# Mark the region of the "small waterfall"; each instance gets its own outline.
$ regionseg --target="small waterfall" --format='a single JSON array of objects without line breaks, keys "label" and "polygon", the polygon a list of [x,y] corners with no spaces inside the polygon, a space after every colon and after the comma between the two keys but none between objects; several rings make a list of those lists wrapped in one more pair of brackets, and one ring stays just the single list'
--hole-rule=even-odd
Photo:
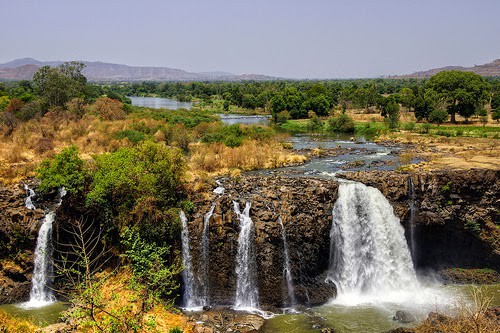
[{"label": "small waterfall", "polygon": [[387,300],[391,298],[398,299],[400,292],[410,290],[418,290],[418,281],[412,264],[410,252],[404,237],[404,230],[387,199],[377,189],[353,182],[340,182],[339,187],[339,197],[333,208],[333,219],[331,234],[329,279],[337,285],[338,295],[336,302],[354,303],[372,299],[379,301]]},{"label": "small waterfall", "polygon": [[187,218],[184,212],[182,210],[180,213],[180,217],[182,224],[181,240],[182,242],[182,260],[184,268],[182,276],[183,276],[184,288],[183,300],[185,308],[192,308],[202,306],[203,304],[202,300],[195,294],[194,277],[192,259],[190,251],[190,247],[189,232],[187,222]]},{"label": "small waterfall", "polygon": [[289,254],[285,228],[281,217],[278,218],[281,228],[281,234],[283,242],[284,250],[284,274],[287,284],[287,291],[289,303],[290,308],[294,308],[296,305],[296,301],[294,289],[292,279]]},{"label": "small waterfall", "polygon": [[35,210],[36,208],[32,201],[32,199],[35,195],[35,194],[34,190],[30,188],[26,183],[24,186],[25,191],[29,194],[28,195],[25,200],[25,207],[31,210]]},{"label": "small waterfall", "polygon": [[417,242],[416,237],[415,218],[416,214],[415,199],[415,191],[413,181],[411,176],[408,176],[408,187],[409,207],[409,211],[410,215],[409,219],[410,231],[410,241],[411,253],[414,266],[416,269],[417,263]]},{"label": "small waterfall", "polygon": [[249,214],[251,205],[248,201],[242,214],[238,203],[234,201],[234,211],[238,217],[240,225],[240,231],[238,239],[238,244],[236,268],[237,282],[236,290],[235,309],[241,310],[250,309],[256,309],[259,307],[258,294],[258,290],[256,284],[257,278],[256,261],[255,254],[256,254],[254,241],[255,233],[253,222]]},{"label": "small waterfall", "polygon": [[53,280],[53,269],[52,256],[53,252],[52,241],[52,226],[56,216],[55,211],[60,205],[62,202],[62,197],[67,193],[63,186],[59,191],[56,207],[45,215],[44,220],[39,230],[34,256],[34,269],[32,277],[32,287],[30,293],[30,300],[21,305],[26,308],[36,308],[51,304],[56,301],[56,299],[51,290],[51,284]]},{"label": "small waterfall", "polygon": [[209,274],[210,266],[209,268],[210,240],[210,220],[213,215],[216,203],[214,202],[211,206],[210,210],[205,214],[204,219],[202,238],[200,246],[201,259],[200,268],[200,273],[198,277],[198,280],[200,288],[200,298],[202,299],[201,306],[205,305],[209,305],[210,301],[209,296]]}]

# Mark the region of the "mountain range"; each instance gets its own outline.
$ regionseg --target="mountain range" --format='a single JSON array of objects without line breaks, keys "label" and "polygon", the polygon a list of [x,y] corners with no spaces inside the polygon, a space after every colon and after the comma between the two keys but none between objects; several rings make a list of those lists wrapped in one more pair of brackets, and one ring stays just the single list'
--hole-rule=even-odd
[{"label": "mountain range", "polygon": [[[166,67],[148,67],[130,66],[118,64],[101,62],[93,62],[81,61],[86,65],[82,72],[89,81],[191,81],[214,81],[219,80],[224,81],[273,80],[278,78],[270,76],[255,74],[245,74],[239,75],[226,72],[203,72],[197,73]],[[0,79],[19,80],[31,80],[40,67],[47,66],[55,67],[63,63],[63,61],[41,61],[31,58],[21,58],[0,65]]]},{"label": "mountain range", "polygon": [[453,66],[449,66],[427,70],[428,71],[420,71],[410,74],[394,76],[389,76],[392,78],[427,78],[432,76],[442,71],[448,70],[452,70],[467,71],[473,72],[482,76],[500,76],[500,59],[497,59],[491,62],[481,65],[476,65],[472,67]]},{"label": "mountain range", "polygon": [[[164,67],[148,67],[130,66],[118,64],[101,62],[92,62],[82,61],[86,66],[82,71],[89,81],[190,81],[256,81],[275,80],[280,78],[265,75],[255,74],[245,74],[239,75],[226,72],[189,72],[179,69]],[[32,58],[21,58],[0,65],[0,79],[15,80],[31,80],[35,72],[43,66],[57,66],[63,63],[63,61],[39,61]],[[500,76],[500,58],[489,63],[472,67],[450,66],[421,71],[403,75],[387,76],[391,78],[427,78],[441,71],[448,70],[455,70],[470,71],[483,76]]]}]

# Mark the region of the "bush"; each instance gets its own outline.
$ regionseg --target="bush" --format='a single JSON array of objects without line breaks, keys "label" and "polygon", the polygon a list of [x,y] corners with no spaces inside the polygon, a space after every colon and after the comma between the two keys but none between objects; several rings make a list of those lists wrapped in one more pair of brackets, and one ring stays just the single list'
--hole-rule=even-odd
[{"label": "bush", "polygon": [[[118,216],[123,223],[132,223],[132,217],[136,220],[142,219],[151,223],[165,218],[164,211],[175,205],[184,192],[182,178],[184,173],[185,165],[181,152],[177,149],[171,149],[160,143],[155,143],[147,141],[133,148],[122,148],[113,153],[105,154],[95,157],[95,169],[92,174],[92,181],[87,198],[87,203],[94,206],[106,216]],[[137,216],[133,217],[134,209]]]},{"label": "bush", "polygon": [[153,304],[170,295],[179,287],[177,283],[177,276],[182,270],[178,257],[171,265],[169,262],[170,246],[166,245],[161,245],[143,240],[140,234],[132,229],[126,228],[122,234],[122,243],[127,249],[124,256],[129,260],[133,275],[133,284],[137,285],[151,302],[148,304]]},{"label": "bush", "polygon": [[69,193],[75,193],[83,191],[86,174],[84,167],[84,162],[79,157],[79,153],[78,148],[74,146],[69,147],[64,149],[52,159],[43,161],[37,171],[38,177],[41,182],[38,189],[42,192],[46,193],[55,190],[64,186]]},{"label": "bush", "polygon": [[354,133],[355,128],[355,124],[353,120],[349,115],[345,114],[340,114],[339,116],[333,117],[328,118],[328,122],[330,130],[330,131],[334,132],[347,133]]},{"label": "bush", "polygon": [[447,121],[448,119],[448,115],[447,111],[443,110],[434,110],[429,114],[428,118],[430,122],[438,124],[438,125],[443,123]]},{"label": "bush", "polygon": [[429,133],[431,128],[432,128],[432,125],[429,123],[424,123],[421,127],[421,128],[420,132],[424,134],[428,134]]},{"label": "bush", "polygon": [[127,138],[128,140],[134,144],[138,144],[139,142],[144,141],[146,137],[144,133],[133,130],[128,129],[126,130],[119,131],[115,133],[115,138],[120,139]]}]

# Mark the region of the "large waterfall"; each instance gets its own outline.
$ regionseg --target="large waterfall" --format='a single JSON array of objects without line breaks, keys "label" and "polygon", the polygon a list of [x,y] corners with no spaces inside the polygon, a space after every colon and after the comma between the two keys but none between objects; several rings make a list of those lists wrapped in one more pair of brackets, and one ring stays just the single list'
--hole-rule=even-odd
[{"label": "large waterfall", "polygon": [[[30,308],[35,308],[48,305],[56,301],[56,299],[52,291],[51,286],[53,279],[53,267],[52,256],[53,252],[52,241],[52,226],[56,216],[55,211],[62,202],[62,197],[67,193],[63,186],[59,192],[56,207],[45,215],[44,220],[39,230],[34,256],[34,269],[32,277],[32,287],[30,293],[30,300],[27,302],[22,304],[23,307]],[[26,202],[27,207],[31,209]]]},{"label": "large waterfall", "polygon": [[284,251],[284,274],[287,285],[287,294],[289,302],[289,306],[293,309],[296,305],[296,301],[291,272],[290,260],[288,248],[288,244],[286,236],[286,231],[282,220],[280,216],[278,219],[281,227],[281,234],[283,243]]},{"label": "large waterfall", "polygon": [[234,206],[234,210],[239,219],[240,231],[238,239],[238,246],[236,264],[237,285],[236,290],[235,309],[243,310],[248,309],[257,309],[259,305],[257,284],[256,256],[254,240],[255,236],[255,232],[253,222],[249,215],[251,205],[248,201],[242,214],[238,202],[233,202]]},{"label": "large waterfall", "polygon": [[331,234],[329,279],[336,284],[338,291],[337,302],[354,303],[369,299],[385,300],[391,297],[398,298],[398,293],[407,290],[416,290],[419,284],[413,267],[410,252],[404,236],[404,230],[399,220],[394,214],[392,206],[379,190],[359,183],[349,182],[340,182],[339,187],[339,196],[333,208],[333,219]]}]

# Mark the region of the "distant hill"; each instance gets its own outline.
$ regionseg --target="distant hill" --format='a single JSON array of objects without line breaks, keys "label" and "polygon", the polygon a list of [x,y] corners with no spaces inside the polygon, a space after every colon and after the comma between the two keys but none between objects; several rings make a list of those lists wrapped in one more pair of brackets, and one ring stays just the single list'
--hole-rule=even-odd
[{"label": "distant hill", "polygon": [[427,70],[428,71],[421,71],[410,74],[395,76],[390,77],[397,78],[427,78],[432,76],[442,71],[449,70],[471,71],[482,76],[500,76],[500,59],[497,59],[489,63],[481,65],[476,65],[473,67],[451,66]]},{"label": "distant hill", "polygon": [[[220,80],[225,81],[272,80],[276,79],[275,77],[256,74],[244,74],[240,75],[224,72],[207,72],[195,73],[173,68],[163,67],[148,67],[130,66],[118,64],[101,62],[93,62],[81,61],[87,65],[82,71],[89,81],[211,81]],[[21,58],[0,65],[0,79],[19,80],[28,80],[32,79],[33,75],[40,67],[48,65],[53,67],[62,64],[64,61],[50,61],[44,62],[31,58]]]}]

